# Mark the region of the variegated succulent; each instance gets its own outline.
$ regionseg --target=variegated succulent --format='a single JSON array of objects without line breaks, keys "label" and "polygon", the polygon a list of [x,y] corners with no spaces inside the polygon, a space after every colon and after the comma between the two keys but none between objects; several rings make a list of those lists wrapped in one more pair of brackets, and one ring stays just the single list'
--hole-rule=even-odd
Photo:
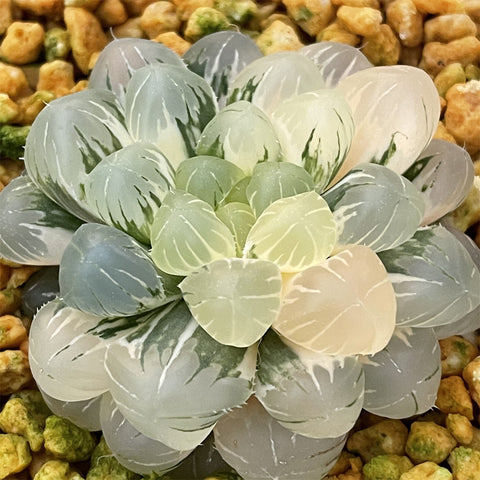
[{"label": "variegated succulent", "polygon": [[101,430],[118,460],[137,473],[163,473],[175,467],[213,433],[217,452],[246,479],[323,477],[337,457],[362,408],[395,419],[427,411],[434,403],[440,376],[439,335],[470,332],[479,326],[480,282],[478,251],[466,236],[445,224],[443,217],[463,201],[474,179],[471,159],[461,147],[433,138],[440,114],[437,92],[430,78],[422,70],[407,66],[373,67],[357,49],[324,41],[296,51],[263,56],[249,37],[237,32],[221,32],[202,38],[181,58],[160,44],[135,38],[110,42],[97,61],[87,89],[51,102],[34,121],[25,149],[25,174],[12,182],[0,194],[0,255],[18,263],[59,266],[60,296],[44,305],[35,315],[30,332],[30,363],[36,382],[53,410],[92,430]]}]

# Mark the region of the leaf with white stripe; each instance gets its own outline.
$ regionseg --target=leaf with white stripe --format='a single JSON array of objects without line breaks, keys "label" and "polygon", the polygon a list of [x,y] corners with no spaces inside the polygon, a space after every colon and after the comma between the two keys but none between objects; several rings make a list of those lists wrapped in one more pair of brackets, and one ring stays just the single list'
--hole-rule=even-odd
[{"label": "leaf with white stripe", "polygon": [[240,347],[247,347],[258,341],[270,327],[277,316],[280,309],[282,284],[282,279],[280,271],[274,263],[261,260],[233,258],[229,258],[215,261],[192,273],[183,280],[179,286],[183,294],[184,299],[193,315],[202,328],[219,343]]},{"label": "leaf with white stripe", "polygon": [[126,233],[109,226],[91,223],[79,228],[65,251],[60,265],[59,280],[61,297],[68,306],[99,316],[115,316],[134,315],[167,303],[179,297],[180,293],[176,285],[179,280],[166,274],[156,267],[145,248]]},{"label": "leaf with white stripe", "polygon": [[27,137],[25,149],[25,167],[30,177],[48,197],[74,215],[86,221],[98,221],[98,218],[86,202],[84,196],[84,183],[87,176],[106,156],[133,142],[126,129],[122,110],[113,93],[105,90],[84,89],[86,90],[59,98],[49,103],[36,118]]},{"label": "leaf with white stripe", "polygon": [[411,238],[422,222],[424,207],[422,195],[412,183],[400,175],[384,166],[370,163],[361,165],[353,169],[335,185],[323,195],[333,213],[339,233],[339,243],[343,245],[354,244],[366,245],[375,251],[380,251],[396,247]]},{"label": "leaf with white stripe", "polygon": [[353,244],[322,263],[306,269],[292,277],[284,288],[283,304],[279,316],[272,326],[276,331],[288,340],[299,346],[320,354],[339,355],[373,354],[384,348],[390,339],[395,327],[396,300],[394,291],[386,271],[376,254],[367,247]]},{"label": "leaf with white stripe", "polygon": [[151,242],[152,246],[151,255],[155,263],[162,271],[175,275],[187,275],[212,261],[227,257],[235,257],[235,241],[229,229],[216,216],[212,207],[207,203],[190,194],[177,190],[170,193],[166,196],[162,205],[156,214],[152,228]]},{"label": "leaf with white stripe", "polygon": [[195,154],[195,148],[199,137],[206,125],[214,116],[217,112],[217,104],[214,92],[208,83],[201,77],[184,67],[165,64],[154,64],[143,67],[135,72],[128,84],[126,92],[126,119],[129,132],[136,141],[144,141],[156,144],[176,169],[181,161]]},{"label": "leaf with white stripe", "polygon": [[65,249],[72,238],[75,231],[83,222],[73,216],[48,198],[43,193],[31,180],[26,174],[12,180],[0,193],[0,210],[2,214],[0,225],[0,257],[20,264],[41,265],[58,265]]},{"label": "leaf with white stripe", "polygon": [[174,187],[174,174],[173,167],[159,149],[154,144],[140,143],[133,143],[113,153],[100,162],[90,173],[85,180],[85,195],[88,202],[104,222],[124,231],[144,244],[148,244],[150,239],[150,230],[153,218],[167,192]]},{"label": "leaf with white stripe", "polygon": [[378,254],[388,272],[396,294],[398,310],[396,323],[400,326],[423,327],[434,327],[450,323],[460,319],[480,304],[480,272],[466,249],[455,236],[441,225],[420,228],[412,238],[396,248],[382,252]]},{"label": "leaf with white stripe", "polygon": [[297,272],[325,260],[334,247],[337,239],[336,227],[331,211],[323,198],[315,192],[311,191],[280,199],[269,205],[263,212],[252,227],[247,237],[244,251],[248,257],[266,260],[277,264],[282,272]]},{"label": "leaf with white stripe", "polygon": [[359,416],[363,405],[364,393],[364,375],[361,365],[355,357],[339,357],[315,354],[307,350],[284,343],[278,335],[271,330],[263,337],[259,347],[259,361],[255,385],[256,395],[266,409],[281,425],[298,434],[313,438],[335,437],[345,434],[353,427]]}]

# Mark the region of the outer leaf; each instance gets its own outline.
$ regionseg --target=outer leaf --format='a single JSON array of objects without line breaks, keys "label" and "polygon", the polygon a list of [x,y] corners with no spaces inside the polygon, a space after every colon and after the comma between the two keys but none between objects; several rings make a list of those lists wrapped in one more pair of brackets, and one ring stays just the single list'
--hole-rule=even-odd
[{"label": "outer leaf", "polygon": [[159,306],[178,298],[180,293],[176,287],[177,279],[173,278],[157,269],[146,249],[126,234],[112,227],[92,223],[83,225],[76,233],[72,241],[65,251],[60,267],[59,279],[61,296],[65,303],[71,307],[99,316],[119,316],[136,314]]},{"label": "outer leaf", "polygon": [[272,112],[282,101],[290,97],[309,91],[317,90],[325,86],[322,75],[313,62],[296,52],[278,52],[263,57],[253,61],[239,73],[230,85],[227,104],[243,100],[253,103],[267,113]]},{"label": "outer leaf", "polygon": [[165,64],[157,64],[144,67],[134,73],[128,84],[126,94],[126,115],[128,128],[134,139],[157,144],[173,166],[177,167],[182,160],[194,155],[197,142],[201,132],[217,111],[217,104],[213,90],[203,78],[183,67]]},{"label": "outer leaf", "polygon": [[279,137],[282,148],[284,160],[301,166],[313,177],[317,191],[322,192],[334,177],[343,163],[350,148],[355,128],[351,110],[344,98],[334,90],[322,89],[289,98],[280,104],[272,113],[272,121]]},{"label": "outer leaf", "polygon": [[276,161],[280,159],[281,150],[279,141],[270,120],[261,109],[246,101],[240,101],[231,104],[224,108],[210,121],[203,131],[196,148],[197,154],[212,155],[225,159],[242,169],[246,176],[250,174],[257,163],[267,161]]},{"label": "outer leaf", "polygon": [[420,156],[404,174],[418,189],[422,194],[426,206],[423,221],[424,225],[432,223],[458,207],[465,199],[471,189],[474,179],[474,172],[472,160],[467,151],[451,142],[434,138]]},{"label": "outer leaf", "polygon": [[410,238],[420,225],[423,217],[424,205],[422,195],[408,180],[384,166],[373,164],[363,164],[353,169],[338,183],[323,195],[333,213],[339,233],[339,243],[344,245],[351,244],[360,244],[365,245],[376,251],[380,251],[398,246]]},{"label": "outer leaf", "polygon": [[264,210],[248,234],[245,246],[245,252],[252,258],[258,258],[276,263],[282,272],[297,272],[326,259],[334,247],[337,237],[333,216],[324,200],[316,192],[308,192],[277,200]]},{"label": "outer leaf", "polygon": [[167,192],[174,187],[174,170],[166,158],[155,145],[144,143],[135,143],[125,147],[102,160],[92,171],[85,180],[85,194],[87,201],[102,220],[111,225],[124,231],[143,243],[148,244],[150,239],[150,229],[154,216]]},{"label": "outer leaf", "polygon": [[195,447],[208,435],[217,420],[228,410],[243,403],[251,395],[257,352],[256,346],[244,349],[221,345],[211,338],[192,317],[186,305],[182,302],[168,305],[147,315],[134,333],[111,345],[106,354],[106,367],[111,379],[110,391],[121,412],[132,425],[143,434],[174,449],[187,450]]},{"label": "outer leaf", "polygon": [[372,413],[390,418],[402,419],[423,413],[434,406],[441,377],[440,347],[432,328],[416,329],[397,329],[387,346],[381,351],[365,360],[363,367],[365,374],[365,400],[364,409]]},{"label": "outer leaf", "polygon": [[388,272],[397,298],[397,324],[401,326],[424,327],[433,327],[453,322],[463,317],[480,304],[480,273],[467,251],[455,237],[442,226],[420,228],[411,239],[396,248],[378,253]]},{"label": "outer leaf", "polygon": [[298,347],[287,346],[273,331],[269,331],[263,338],[259,346],[259,363],[256,379],[256,395],[270,414],[283,426],[296,433],[315,438],[326,438],[337,437],[346,433],[353,427],[360,414],[363,405],[364,391],[364,377],[362,367],[355,357],[337,357],[314,354]]},{"label": "outer leaf", "polygon": [[346,437],[314,439],[293,433],[283,427],[267,413],[258,400],[252,396],[246,405],[234,410],[220,420],[214,430],[216,447],[223,458],[229,464],[244,478],[258,480],[263,479],[290,480],[294,478],[311,479],[323,478],[335,463],[346,441]]},{"label": "outer leaf", "polygon": [[260,50],[252,39],[246,35],[237,31],[221,31],[206,36],[195,42],[183,55],[183,59],[189,69],[201,76],[211,85],[217,97],[220,107],[225,104],[229,85],[233,79],[240,72],[251,62],[263,56]]},{"label": "outer leaf", "polygon": [[27,175],[15,178],[0,192],[0,210],[2,219],[0,223],[0,257],[22,264],[39,265],[55,265],[59,264],[64,250],[70,241],[75,230],[81,225],[82,221],[71,215],[53,202],[40,191]]},{"label": "outer leaf", "polygon": [[365,246],[353,245],[323,262],[296,274],[287,284],[284,289],[283,305],[279,315],[273,326],[276,331],[295,344],[315,352],[332,355],[372,354],[384,348],[391,336],[395,327],[395,315],[396,309],[395,294],[384,267],[372,250]]},{"label": "outer leaf", "polygon": [[282,280],[280,271],[274,263],[261,260],[249,259],[229,258],[215,261],[194,272],[185,278],[179,286],[182,291],[184,299],[193,315],[202,328],[217,341],[223,344],[239,347],[247,347],[258,341],[272,324],[280,309],[281,300]]},{"label": "outer leaf", "polygon": [[227,226],[222,223],[216,216],[211,206],[190,194],[179,191],[173,191],[165,197],[164,202],[155,216],[151,239],[152,249],[151,254],[154,261],[161,270],[174,275],[187,275],[202,266],[220,258],[231,257],[235,256],[235,241]]},{"label": "outer leaf", "polygon": [[84,200],[84,184],[86,177],[98,163],[111,153],[133,142],[125,128],[123,114],[113,93],[105,90],[86,89],[80,92],[59,98],[49,103],[36,118],[26,141],[25,152],[25,166],[28,174],[44,193],[59,205],[72,214],[87,221],[98,220]]},{"label": "outer leaf", "polygon": [[440,111],[438,92],[431,78],[421,69],[405,65],[394,65],[362,70],[342,79],[338,85],[337,90],[344,95],[352,110],[355,122],[355,136],[346,160],[337,178],[341,178],[347,172],[356,165],[366,162],[380,163],[387,166],[398,173],[403,173],[421,153],[429,143],[437,127]]}]

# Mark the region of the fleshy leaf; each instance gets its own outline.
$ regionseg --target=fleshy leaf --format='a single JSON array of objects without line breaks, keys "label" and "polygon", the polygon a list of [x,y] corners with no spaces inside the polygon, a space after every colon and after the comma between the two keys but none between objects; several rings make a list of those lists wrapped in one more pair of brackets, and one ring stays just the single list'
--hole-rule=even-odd
[{"label": "fleshy leaf", "polygon": [[295,195],[277,200],[264,210],[251,229],[247,237],[245,248],[246,254],[252,258],[258,258],[276,263],[282,272],[297,272],[326,259],[334,247],[337,237],[333,216],[326,202],[316,193],[312,191]]},{"label": "fleshy leaf", "polygon": [[355,127],[350,107],[342,96],[334,90],[328,89],[320,89],[289,98],[281,103],[272,111],[272,121],[281,144],[284,160],[301,166],[313,177],[317,191],[322,192],[327,186],[338,171],[344,161],[352,143]]},{"label": "fleshy leaf", "polygon": [[247,347],[258,341],[272,324],[280,309],[281,300],[282,280],[280,271],[274,263],[253,259],[230,258],[215,261],[194,272],[185,278],[179,286],[183,294],[184,299],[193,315],[202,328],[219,343],[240,347]]},{"label": "fleshy leaf", "polygon": [[261,51],[250,37],[238,31],[221,31],[203,37],[194,43],[183,55],[183,59],[189,69],[201,76],[211,85],[217,97],[220,107],[225,104],[229,85],[233,79],[251,62],[263,56]]},{"label": "fleshy leaf", "polygon": [[422,69],[406,65],[393,65],[361,70],[341,80],[336,88],[346,99],[352,109],[355,122],[355,133],[352,145],[345,162],[336,178],[340,178],[353,167],[361,163],[372,162],[384,165],[401,174],[414,162],[429,143],[435,133],[440,115],[440,105],[438,92],[431,78]]},{"label": "fleshy leaf", "polygon": [[174,167],[178,166],[181,161],[195,154],[195,147],[201,132],[217,111],[217,104],[214,93],[209,84],[201,77],[184,67],[162,64],[156,64],[144,67],[134,73],[128,84],[126,92],[126,117],[129,130],[133,138],[138,141],[144,141],[156,144]]},{"label": "fleshy leaf", "polygon": [[222,345],[211,338],[192,317],[184,302],[176,302],[146,314],[143,321],[133,333],[110,345],[106,354],[106,367],[111,379],[110,391],[121,412],[132,425],[143,434],[174,449],[187,450],[196,447],[213,428],[216,421],[228,410],[242,404],[251,395],[256,361],[257,347],[253,346],[246,349]]},{"label": "fleshy leaf", "polygon": [[153,260],[161,270],[174,275],[187,275],[200,267],[217,259],[235,256],[235,241],[229,229],[216,216],[211,206],[205,202],[188,193],[176,190],[166,196],[162,205],[156,214],[152,228],[152,234],[151,239],[152,249],[151,253]]},{"label": "fleshy leaf", "polygon": [[230,191],[244,176],[242,170],[233,164],[215,156],[200,155],[188,159],[181,162],[177,169],[175,176],[175,184],[177,188],[193,195],[206,202],[215,209],[222,204]]},{"label": "fleshy leaf", "polygon": [[362,367],[355,357],[338,357],[314,354],[302,348],[289,346],[283,342],[280,337],[270,330],[263,338],[259,346],[259,361],[255,387],[256,395],[268,412],[283,426],[294,432],[308,437],[319,438],[337,437],[346,433],[353,427],[360,414],[363,405],[364,391],[364,378]]},{"label": "fleshy leaf", "polygon": [[382,252],[378,254],[389,274],[397,299],[397,324],[401,326],[422,327],[434,327],[457,321],[480,304],[480,273],[468,252],[456,238],[442,226],[420,228],[412,238],[396,248]]},{"label": "fleshy leaf", "polygon": [[154,216],[167,192],[174,187],[174,171],[169,162],[155,145],[143,143],[134,143],[123,148],[105,158],[90,172],[85,181],[85,194],[87,201],[103,221],[127,233],[143,243],[148,244],[150,239],[150,229]]},{"label": "fleshy leaf", "polygon": [[466,150],[451,142],[434,138],[420,156],[403,175],[410,180],[418,189],[422,195],[426,206],[423,221],[424,225],[432,223],[455,209],[464,201],[472,186],[474,178],[474,170],[472,160]]},{"label": "fleshy leaf", "polygon": [[272,203],[278,199],[287,197],[314,190],[314,183],[312,177],[301,167],[288,162],[269,162],[259,164],[255,167],[250,181],[246,189],[246,193],[251,207],[257,217]]},{"label": "fleshy leaf", "polygon": [[284,295],[282,308],[273,328],[284,337],[295,344],[318,353],[333,355],[374,354],[386,346],[394,330],[396,306],[395,294],[384,267],[374,252],[366,246],[352,245],[324,262],[309,268],[293,276],[284,288]]},{"label": "fleshy leaf", "polygon": [[43,194],[27,175],[23,175],[12,180],[0,193],[0,210],[2,217],[0,224],[0,257],[20,264],[41,265],[58,265],[65,249],[77,228],[81,225],[82,221],[67,212]]},{"label": "fleshy leaf", "polygon": [[159,306],[171,301],[181,295],[176,286],[178,280],[158,270],[144,247],[125,233],[109,226],[91,223],[79,228],[64,253],[60,267],[59,280],[61,297],[68,306],[99,316],[116,316],[133,315]]},{"label": "fleshy leaf", "polygon": [[374,414],[390,418],[402,419],[414,416],[425,412],[434,406],[441,377],[441,371],[440,350],[437,339],[432,329],[428,328],[398,328],[385,349],[366,359],[363,366],[365,374],[365,400],[364,409]]},{"label": "fleshy leaf", "polygon": [[280,159],[281,153],[280,143],[270,120],[262,110],[249,102],[245,101],[238,101],[227,106],[223,109],[207,124],[200,137],[196,149],[198,155],[213,155],[227,160],[243,170],[246,176],[250,174],[257,163],[267,161],[276,161]]},{"label": "fleshy leaf", "polygon": [[384,166],[370,163],[360,165],[353,169],[334,186],[323,195],[333,213],[339,233],[339,243],[344,245],[351,244],[360,244],[365,245],[376,251],[393,248],[401,244],[412,236],[420,225],[423,217],[424,203],[420,192],[406,179]]},{"label": "fleshy leaf", "polygon": [[262,109],[267,114],[271,112],[285,99],[305,92],[317,90],[325,86],[323,78],[319,70],[313,62],[297,52],[290,51],[273,53],[255,60],[245,67],[235,78],[229,86],[228,103],[232,103],[242,100],[250,102]]}]

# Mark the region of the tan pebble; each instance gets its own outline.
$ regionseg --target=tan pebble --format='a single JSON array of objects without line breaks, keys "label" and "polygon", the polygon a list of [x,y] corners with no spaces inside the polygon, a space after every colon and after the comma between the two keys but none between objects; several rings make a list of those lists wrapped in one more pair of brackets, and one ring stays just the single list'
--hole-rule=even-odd
[{"label": "tan pebble", "polygon": [[3,35],[6,31],[8,27],[12,22],[12,0],[0,0],[0,35]]},{"label": "tan pebble", "polygon": [[80,70],[85,74],[89,72],[88,67],[90,58],[92,54],[101,50],[106,46],[108,40],[97,18],[90,12],[82,8],[72,7],[66,7],[64,10],[64,19],[67,29],[70,35],[71,46],[74,59]]},{"label": "tan pebble", "polygon": [[145,38],[144,32],[140,25],[140,17],[134,17],[129,19],[121,25],[114,26],[112,29],[113,38]]},{"label": "tan pebble", "polygon": [[64,0],[64,6],[67,7],[73,7],[84,8],[84,9],[92,11],[96,9],[99,5],[101,0]]},{"label": "tan pebble", "polygon": [[0,124],[6,124],[13,123],[19,115],[20,111],[19,107],[16,102],[13,101],[8,95],[4,93],[0,93]]},{"label": "tan pebble", "polygon": [[110,27],[122,24],[126,22],[128,18],[128,15],[124,5],[120,0],[103,0],[95,11],[96,16],[104,27]]},{"label": "tan pebble", "polygon": [[357,46],[360,42],[360,37],[352,33],[348,30],[341,24],[336,21],[330,24],[317,35],[316,40],[317,42],[324,41],[330,41],[337,42],[353,46]]},{"label": "tan pebble", "polygon": [[480,57],[480,41],[474,36],[469,36],[446,43],[436,42],[429,42],[424,45],[421,62],[419,66],[432,76],[436,76],[446,65],[457,62],[465,66],[469,64],[478,64]]},{"label": "tan pebble", "polygon": [[6,287],[11,274],[11,267],[0,262],[0,290],[2,290]]},{"label": "tan pebble", "polygon": [[463,370],[462,376],[468,386],[471,396],[478,406],[480,406],[480,357],[477,357],[469,363]]},{"label": "tan pebble", "polygon": [[342,450],[333,467],[328,472],[329,476],[342,474],[346,472],[351,466],[352,460],[356,459],[360,460],[360,463],[363,464],[360,458],[349,452],[345,450]]},{"label": "tan pebble", "polygon": [[178,18],[182,21],[187,21],[194,11],[199,8],[204,7],[214,8],[215,0],[172,0],[172,2],[175,6],[177,11]]},{"label": "tan pebble", "polygon": [[22,65],[36,61],[43,47],[45,32],[43,26],[37,22],[28,22],[19,21],[11,23],[8,28],[5,36],[0,46],[0,56],[7,62],[17,65]]},{"label": "tan pebble", "polygon": [[153,39],[156,41],[163,44],[168,47],[179,55],[181,56],[191,47],[191,43],[186,40],[177,33],[175,32],[167,32],[160,34]]},{"label": "tan pebble", "polygon": [[380,31],[380,26],[383,20],[382,14],[379,10],[368,7],[359,7],[341,6],[337,12],[337,19],[341,21],[346,27],[349,30],[353,33],[360,36],[372,36],[378,34]]},{"label": "tan pebble", "polygon": [[44,16],[56,19],[62,18],[61,17],[64,5],[63,0],[13,0],[14,5],[23,10],[37,16]]},{"label": "tan pebble", "polygon": [[471,443],[473,439],[474,433],[473,426],[469,419],[464,416],[460,414],[448,414],[446,418],[446,428],[458,442],[465,445]]},{"label": "tan pebble", "polygon": [[9,289],[5,289],[0,291],[0,315],[10,314],[14,314],[21,305],[21,289]]},{"label": "tan pebble", "polygon": [[38,90],[28,97],[24,97],[18,100],[18,104],[20,109],[20,113],[16,122],[22,125],[31,125],[40,112],[48,103],[56,98],[55,93],[45,90]]},{"label": "tan pebble", "polygon": [[468,81],[473,80],[480,80],[480,69],[477,65],[469,64],[464,69],[466,78]]},{"label": "tan pebble", "polygon": [[480,0],[463,0],[463,4],[465,9],[465,12],[477,25],[480,21]]},{"label": "tan pebble", "polygon": [[86,79],[82,79],[77,82],[70,91],[70,93],[75,93],[83,90],[87,88],[88,86],[88,80]]},{"label": "tan pebble", "polygon": [[466,12],[462,0],[413,0],[416,6],[422,13],[435,14],[462,13]]},{"label": "tan pebble", "polygon": [[255,41],[258,46],[264,55],[282,51],[297,51],[305,45],[301,42],[295,29],[279,20],[276,20],[257,37]]},{"label": "tan pebble", "polygon": [[[155,0],[122,0],[123,5],[124,4],[128,14],[131,17],[141,16],[144,10],[149,4],[154,3]],[[181,0],[185,3],[188,3],[188,0]]]},{"label": "tan pebble", "polygon": [[401,50],[398,63],[405,65],[409,65],[411,66],[418,67],[422,56],[423,45],[420,45],[416,47],[407,47],[403,46]]},{"label": "tan pebble", "polygon": [[472,400],[463,380],[461,376],[450,376],[441,379],[440,385],[437,393],[437,397],[435,405],[444,413],[459,413],[471,420],[473,419],[473,407]]},{"label": "tan pebble", "polygon": [[270,26],[274,21],[279,20],[283,22],[291,27],[295,29],[297,29],[297,25],[296,24],[288,15],[281,13],[274,13],[260,22],[260,26],[259,30],[263,31],[264,30]]},{"label": "tan pebble", "polygon": [[14,100],[29,93],[29,87],[26,75],[21,68],[13,66],[0,62],[0,92],[7,94]]},{"label": "tan pebble", "polygon": [[438,139],[449,141],[453,143],[456,143],[456,141],[452,134],[447,130],[443,121],[438,121],[438,125],[433,138]]},{"label": "tan pebble", "polygon": [[320,1],[316,0],[283,0],[282,2],[286,7],[288,15],[297,23],[299,27],[312,37],[316,36],[322,30],[335,18],[335,10],[330,0],[324,0]]},{"label": "tan pebble", "polygon": [[74,75],[74,68],[72,64],[64,60],[55,60],[43,64],[40,68],[39,73],[39,77],[37,85],[37,90],[47,90],[53,92],[58,97],[68,94],[75,84]]},{"label": "tan pebble", "polygon": [[477,27],[474,21],[466,14],[450,14],[446,15],[440,15],[426,21],[424,25],[424,43],[436,41],[447,43],[453,40],[469,36],[475,36],[477,32]]},{"label": "tan pebble", "polygon": [[5,350],[0,352],[0,395],[8,395],[17,392],[28,385],[32,380],[32,375],[29,366],[28,358],[21,350]]},{"label": "tan pebble", "polygon": [[377,0],[332,0],[332,4],[336,6],[341,6],[343,5],[355,7],[369,7],[377,9],[380,9],[380,2]]},{"label": "tan pebble", "polygon": [[403,473],[398,480],[452,480],[452,474],[445,468],[431,461],[427,461],[416,465],[408,471]]},{"label": "tan pebble", "polygon": [[181,23],[177,16],[175,6],[171,3],[167,1],[159,1],[151,4],[146,7],[140,19],[140,25],[148,38],[152,39],[159,35],[159,34],[171,31],[177,32],[179,30]]},{"label": "tan pebble", "polygon": [[373,64],[378,66],[387,65],[393,65],[397,64],[400,56],[401,46],[398,38],[393,31],[390,26],[386,24],[381,24],[379,33],[375,35],[364,37],[362,45],[362,52]]},{"label": "tan pebble", "polygon": [[11,315],[0,316],[0,349],[5,349],[18,348],[21,343],[27,338],[27,331],[21,319],[15,316]]},{"label": "tan pebble", "polygon": [[478,354],[478,350],[477,346],[462,336],[455,335],[442,339],[440,339],[439,342],[441,353],[442,376],[447,376],[454,375],[461,376],[463,370],[469,362],[476,358]]},{"label": "tan pebble", "polygon": [[439,72],[434,79],[434,83],[438,91],[440,96],[445,97],[446,94],[450,87],[458,83],[466,83],[466,76],[465,71],[463,67],[460,63],[456,62],[448,65]]},{"label": "tan pebble", "polygon": [[391,2],[386,9],[386,20],[387,22],[397,34],[402,44],[407,47],[415,47],[421,44],[423,40],[423,17],[416,7],[414,2],[411,0],[396,0]]}]

